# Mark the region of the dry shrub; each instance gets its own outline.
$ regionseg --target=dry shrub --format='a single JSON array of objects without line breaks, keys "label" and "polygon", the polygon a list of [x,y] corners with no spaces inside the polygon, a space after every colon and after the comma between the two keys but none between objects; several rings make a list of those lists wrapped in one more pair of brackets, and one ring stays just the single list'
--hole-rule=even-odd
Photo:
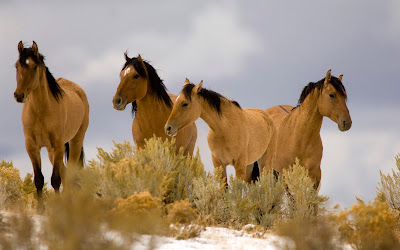
[{"label": "dry shrub", "polygon": [[[37,197],[36,188],[33,179],[33,175],[29,174],[22,180],[18,169],[14,168],[12,162],[7,162],[3,160],[0,163],[0,209],[14,209],[16,208],[21,209],[27,208],[33,212],[36,207],[37,201]],[[45,202],[51,193],[47,188],[45,183],[43,190],[43,198]]]},{"label": "dry shrub", "polygon": [[175,201],[174,203],[169,204],[166,206],[167,214],[167,221],[172,224],[189,224],[198,218],[198,214],[195,209],[193,209],[191,205],[188,201],[189,200],[183,200],[179,201]]},{"label": "dry shrub", "polygon": [[50,249],[110,249],[117,248],[116,243],[105,237],[104,228],[106,226],[105,215],[106,211],[100,202],[93,199],[88,193],[77,190],[65,190],[65,188],[63,193],[51,198],[47,204],[46,210],[47,212],[47,220],[44,222],[42,238]]},{"label": "dry shrub", "polygon": [[345,210],[341,212],[335,217],[338,224],[340,233],[343,240],[347,242],[357,249],[399,249],[400,245],[399,241],[395,234],[395,227],[398,222],[398,212],[397,212],[389,207],[387,202],[383,202],[376,200],[373,203],[366,204],[359,199],[358,203],[353,205],[349,210]]},{"label": "dry shrub", "polygon": [[37,234],[35,228],[34,222],[31,216],[24,213],[10,215],[6,219],[0,213],[0,245],[1,249],[38,249],[39,244],[36,240]]},{"label": "dry shrub", "polygon": [[21,189],[22,185],[22,179],[21,181],[19,170],[14,168],[12,162],[7,162],[3,160],[0,163],[0,209],[8,209],[14,207],[18,203],[20,203],[23,196],[23,193]]},{"label": "dry shrub", "polygon": [[175,154],[175,144],[174,140],[170,141],[154,137],[147,141],[144,149],[133,148],[128,142],[122,144],[116,143],[112,153],[106,153],[100,147],[98,157],[100,161],[91,161],[88,168],[84,171],[81,177],[81,185],[85,190],[89,190],[92,194],[101,197],[101,199],[106,199],[114,200],[120,198],[126,198],[133,194],[148,191],[154,197],[160,198],[166,204],[171,203],[176,200],[188,198],[192,191],[192,179],[198,177],[204,177],[205,173],[198,151],[195,157],[190,157],[183,155],[183,150],[180,150],[178,154]]},{"label": "dry shrub", "polygon": [[291,241],[284,241],[284,246],[282,246],[282,242],[280,242],[280,247],[287,249],[308,250],[311,249],[319,250],[320,249],[329,250],[342,249],[342,248],[337,240],[335,240],[335,227],[331,220],[325,217],[321,216],[312,220],[306,220],[298,218],[294,219],[290,219],[282,222],[278,225],[277,233],[281,236],[287,237]]},{"label": "dry shrub", "polygon": [[400,212],[400,154],[398,154],[395,158],[397,170],[398,171],[392,170],[392,176],[389,174],[385,175],[380,170],[380,174],[381,180],[377,189],[378,190],[377,195],[377,199],[378,199],[382,201],[387,201],[389,205],[392,209],[395,209]]},{"label": "dry shrub", "polygon": [[149,192],[143,192],[141,193],[136,193],[125,199],[119,199],[116,201],[116,205],[109,213],[111,217],[111,228],[118,231],[133,232],[144,234],[166,234],[166,224],[162,220],[162,204],[160,199],[152,197]]},{"label": "dry shrub", "polygon": [[295,164],[287,170],[285,168],[283,171],[283,178],[285,183],[287,187],[286,198],[286,204],[285,208],[286,214],[289,218],[303,218],[305,219],[314,217],[317,213],[319,207],[323,205],[324,202],[329,198],[318,195],[318,191],[314,187],[314,182],[309,178],[308,174],[308,170],[301,166],[297,157]]}]

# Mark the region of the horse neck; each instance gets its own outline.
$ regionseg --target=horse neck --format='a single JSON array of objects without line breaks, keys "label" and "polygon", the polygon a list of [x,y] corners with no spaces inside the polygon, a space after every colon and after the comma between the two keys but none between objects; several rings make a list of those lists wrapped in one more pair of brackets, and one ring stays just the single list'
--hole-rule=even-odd
[{"label": "horse neck", "polygon": [[233,109],[235,108],[234,105],[225,100],[221,100],[221,108],[222,114],[218,114],[218,113],[215,109],[211,108],[207,101],[203,99],[201,102],[202,108],[201,114],[200,117],[207,123],[211,130],[218,133],[218,134],[222,134],[229,130],[229,129],[231,125],[229,122],[226,122],[231,116],[235,111]]},{"label": "horse neck", "polygon": [[49,88],[47,79],[46,74],[46,67],[44,66],[41,74],[39,78],[39,82],[36,88],[32,90],[28,97],[27,104],[31,108],[37,110],[41,112],[44,110],[48,109],[50,105],[50,97],[51,93]]},{"label": "horse neck", "polygon": [[296,124],[297,134],[303,138],[307,141],[316,140],[320,138],[319,134],[321,129],[323,118],[319,111],[318,104],[319,95],[318,90],[314,90],[304,101],[298,108],[297,115]]},{"label": "horse neck", "polygon": [[168,107],[163,100],[159,99],[157,95],[151,88],[150,84],[148,84],[148,90],[145,96],[140,100],[136,100],[137,108],[137,112],[134,118],[151,126],[152,126],[156,123],[165,123],[167,120],[172,109]]}]

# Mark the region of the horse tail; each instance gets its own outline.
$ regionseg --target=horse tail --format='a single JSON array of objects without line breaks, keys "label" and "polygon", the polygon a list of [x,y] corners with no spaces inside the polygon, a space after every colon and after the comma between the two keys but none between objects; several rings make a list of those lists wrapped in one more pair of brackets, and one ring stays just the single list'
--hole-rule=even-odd
[{"label": "horse tail", "polygon": [[[78,161],[78,166],[82,168],[84,167],[85,158],[84,149],[82,146],[80,157]],[[69,157],[70,151],[69,142],[68,142],[66,143],[65,144],[65,164],[67,164]]]},{"label": "horse tail", "polygon": [[257,160],[255,163],[254,161],[252,172],[251,179],[254,184],[258,179],[260,177],[260,173],[259,168]]},{"label": "horse tail", "polygon": [[85,160],[85,156],[84,149],[82,146],[80,157],[78,162],[78,166],[82,168],[84,167]]},{"label": "horse tail", "polygon": [[69,142],[65,143],[65,163],[67,163],[68,162],[70,149],[69,146]]}]

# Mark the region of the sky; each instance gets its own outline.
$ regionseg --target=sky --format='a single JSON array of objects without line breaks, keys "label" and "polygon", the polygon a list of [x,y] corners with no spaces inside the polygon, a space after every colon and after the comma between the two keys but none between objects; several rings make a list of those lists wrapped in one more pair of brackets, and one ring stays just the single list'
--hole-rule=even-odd
[{"label": "sky", "polygon": [[[400,97],[399,71],[400,67],[400,1],[341,0],[332,2],[321,1],[169,1],[89,1],[81,4],[77,1],[59,2],[1,1],[0,9],[0,158],[14,163],[23,176],[33,172],[29,158],[25,150],[21,117],[22,105],[16,102],[13,97],[16,85],[14,65],[18,57],[17,43],[22,40],[26,46],[31,46],[33,40],[38,44],[39,50],[46,58],[45,63],[55,77],[64,77],[77,83],[86,91],[90,105],[90,123],[84,143],[87,159],[96,159],[97,146],[110,151],[114,141],[119,142],[126,140],[133,143],[131,128],[132,118],[128,108],[123,112],[112,109],[112,98],[119,83],[119,73],[125,61],[123,54],[127,50],[130,57],[140,55],[154,67],[171,93],[178,94],[186,77],[195,83],[204,81],[203,87],[211,89],[239,102],[242,107],[263,109],[280,104],[296,105],[303,87],[324,77],[327,70],[332,69],[332,76],[343,74],[343,82],[348,94],[348,105],[353,123],[352,128],[346,132],[340,132],[334,122],[325,117],[321,131],[324,150],[321,164],[322,176],[320,193],[330,198],[329,204],[340,204],[346,207],[355,202],[356,196],[368,201],[374,198],[380,177],[378,172],[389,173],[395,166],[394,158],[400,151]],[[199,118],[197,144],[206,170],[212,171],[213,167],[207,141],[208,126]],[[46,150],[42,149],[42,168],[46,183],[50,183],[51,168]],[[233,174],[233,166],[228,169]]]}]

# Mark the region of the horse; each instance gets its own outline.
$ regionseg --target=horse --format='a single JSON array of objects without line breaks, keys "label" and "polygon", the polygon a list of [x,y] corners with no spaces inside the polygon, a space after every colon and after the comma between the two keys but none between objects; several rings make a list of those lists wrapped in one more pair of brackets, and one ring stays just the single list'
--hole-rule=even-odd
[{"label": "horse", "polygon": [[53,170],[51,178],[51,184],[57,194],[58,192],[65,173],[65,166],[63,160],[65,153],[67,160],[67,166],[83,166],[84,157],[83,144],[84,137],[89,123],[89,104],[85,93],[81,87],[74,83],[66,79],[62,78],[55,79],[46,66],[44,62],[44,56],[39,53],[37,44],[33,41],[33,45],[29,48],[25,48],[21,40],[18,44],[19,57],[15,65],[17,86],[13,96],[18,103],[23,103],[22,116],[22,120],[26,150],[32,163],[34,172],[34,179],[38,197],[38,212],[44,212],[44,206],[42,196],[42,191],[44,183],[44,177],[41,171],[41,163],[40,148],[46,147]]},{"label": "horse", "polygon": [[303,90],[298,101],[298,106],[282,105],[271,107],[265,111],[271,116],[275,123],[277,134],[274,143],[271,144],[270,164],[269,168],[280,173],[295,163],[295,158],[299,158],[300,164],[308,170],[310,178],[314,181],[314,188],[318,189],[321,179],[321,170],[320,165],[322,157],[323,149],[322,141],[320,135],[320,130],[322,125],[323,117],[328,117],[337,124],[340,131],[346,131],[351,128],[352,122],[348,108],[346,104],[347,98],[346,90],[342,82],[343,74],[337,78],[331,75],[331,69],[326,73],[326,77],[317,82],[310,82]]},{"label": "horse", "polygon": [[[140,148],[144,148],[145,144],[145,140],[154,136],[166,139],[172,139],[164,133],[164,126],[171,112],[173,104],[176,99],[176,95],[168,94],[165,85],[158,75],[155,69],[147,62],[143,60],[139,54],[137,58],[129,58],[126,52],[124,53],[125,59],[125,63],[120,73],[120,83],[113,98],[113,107],[117,110],[124,110],[129,103],[132,103],[132,114],[135,116],[132,124],[132,132],[134,143]],[[177,135],[175,143],[177,153],[182,146],[185,155],[192,155],[194,150],[195,145],[197,138],[197,128],[194,122],[182,129]]]},{"label": "horse", "polygon": [[258,109],[242,109],[237,102],[230,100],[215,92],[202,87],[203,81],[196,85],[186,79],[183,88],[178,96],[171,113],[165,126],[165,133],[171,136],[176,135],[180,130],[200,117],[207,123],[210,129],[207,138],[212,155],[212,161],[215,168],[222,167],[222,177],[226,179],[226,165],[233,165],[236,173],[236,177],[249,183],[252,179],[252,164],[257,161],[259,165],[264,166],[268,164],[266,152],[272,137],[275,128],[272,120],[264,110]]}]

